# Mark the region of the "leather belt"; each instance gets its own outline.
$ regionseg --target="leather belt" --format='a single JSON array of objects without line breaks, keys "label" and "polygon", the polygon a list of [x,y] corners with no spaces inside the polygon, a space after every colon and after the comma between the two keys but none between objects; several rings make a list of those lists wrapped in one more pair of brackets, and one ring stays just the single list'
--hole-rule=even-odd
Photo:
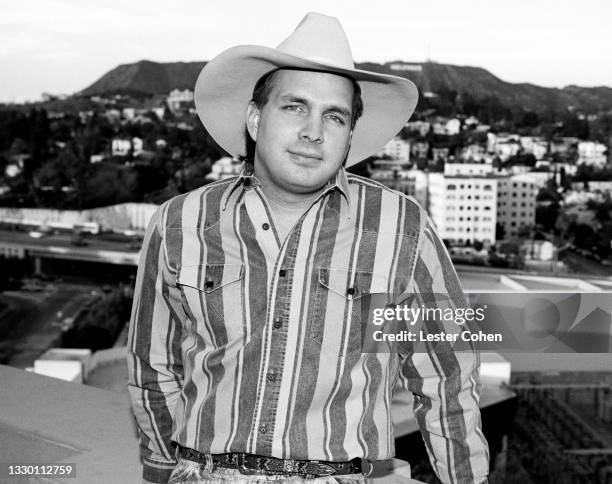
[{"label": "leather belt", "polygon": [[[362,467],[362,459],[358,458],[345,462],[339,462],[308,460],[282,459],[245,453],[207,454],[201,453],[192,449],[178,446],[178,454],[183,458],[203,464],[207,464],[212,461],[213,466],[238,469],[245,474],[262,474],[285,475],[308,476],[321,477],[333,475],[352,474],[364,474]],[[372,465],[369,461],[363,461],[371,467],[365,475],[371,473]]]}]

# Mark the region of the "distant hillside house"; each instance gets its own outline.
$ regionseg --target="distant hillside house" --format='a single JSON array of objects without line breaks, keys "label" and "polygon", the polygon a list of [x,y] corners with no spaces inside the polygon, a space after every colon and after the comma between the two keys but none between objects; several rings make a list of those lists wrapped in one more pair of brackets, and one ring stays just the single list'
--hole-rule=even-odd
[{"label": "distant hillside house", "polygon": [[185,90],[173,89],[169,94],[167,98],[167,102],[169,109],[173,112],[181,111],[180,110],[185,107],[190,107],[193,102],[193,91],[186,89]]},{"label": "distant hillside house", "polygon": [[406,162],[410,161],[410,142],[396,137],[390,141],[384,146],[382,151],[379,155],[385,155],[390,157],[393,159],[401,161]]},{"label": "distant hillside house", "polygon": [[119,110],[115,109],[107,109],[104,114],[108,121],[112,123],[112,122],[120,120],[121,116],[121,112]]},{"label": "distant hillside house", "polygon": [[427,159],[429,148],[429,143],[424,141],[417,141],[411,143],[411,156],[423,159]]},{"label": "distant hillside house", "polygon": [[532,240],[521,243],[520,250],[525,259],[531,260],[548,261],[553,260],[555,252],[555,246],[550,241],[542,240]]},{"label": "distant hillside house", "polygon": [[418,131],[421,136],[425,136],[430,131],[431,125],[429,122],[423,121],[408,121],[405,126],[409,131]]},{"label": "distant hillside house", "polygon": [[432,148],[432,156],[434,161],[444,161],[448,160],[450,151],[449,148],[445,147],[439,147],[437,148]]},{"label": "distant hillside house", "polygon": [[557,154],[564,155],[569,153],[572,148],[576,147],[579,141],[577,138],[569,137],[564,137],[551,140],[550,150],[551,154]]},{"label": "distant hillside house", "polygon": [[127,107],[122,110],[122,114],[125,120],[133,120],[136,115],[136,109],[132,107]]},{"label": "distant hillside house", "polygon": [[205,176],[209,180],[214,181],[233,177],[239,175],[242,170],[242,162],[238,160],[228,157],[224,157],[214,162],[211,168],[211,173]]},{"label": "distant hillside house", "polygon": [[127,156],[132,149],[132,155],[137,156],[142,153],[143,149],[143,139],[136,137],[131,139],[120,138],[116,138],[112,140],[111,151],[112,156]]},{"label": "distant hillside house", "polygon": [[491,160],[487,153],[485,147],[477,144],[471,144],[463,148],[460,156],[463,160],[467,161],[471,161],[478,162],[484,161],[488,163],[492,161]]},{"label": "distant hillside house", "polygon": [[539,137],[527,136],[520,136],[520,143],[523,149],[525,154],[533,154],[536,160],[541,160],[546,154],[548,150],[548,143],[543,139]]},{"label": "distant hillside house", "polygon": [[590,141],[582,141],[578,143],[578,164],[583,164],[601,168],[607,163],[607,147],[601,143]]}]

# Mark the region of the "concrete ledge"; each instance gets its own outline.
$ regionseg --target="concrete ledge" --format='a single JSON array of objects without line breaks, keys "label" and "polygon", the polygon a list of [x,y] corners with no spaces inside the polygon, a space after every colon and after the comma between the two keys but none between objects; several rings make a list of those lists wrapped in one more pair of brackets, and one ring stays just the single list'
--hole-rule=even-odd
[{"label": "concrete ledge", "polygon": [[0,379],[2,386],[0,393],[0,455],[3,462],[54,463],[76,463],[77,477],[75,481],[96,484],[140,482],[141,468],[139,460],[136,432],[128,402],[123,395],[35,374],[22,370],[0,365]]}]

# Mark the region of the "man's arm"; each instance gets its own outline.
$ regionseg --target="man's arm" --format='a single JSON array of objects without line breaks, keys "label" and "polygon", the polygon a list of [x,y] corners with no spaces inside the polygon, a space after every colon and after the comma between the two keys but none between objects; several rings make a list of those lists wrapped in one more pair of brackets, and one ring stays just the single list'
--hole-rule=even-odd
[{"label": "man's arm", "polygon": [[[405,360],[401,370],[403,383],[414,395],[414,411],[433,467],[438,477],[443,483],[466,484],[486,482],[489,465],[488,445],[481,429],[481,418],[478,403],[480,386],[479,373],[479,355],[472,343],[462,343],[460,337],[458,343],[418,343]],[[447,251],[428,219],[423,233],[418,256],[415,263],[412,289],[418,306],[428,308],[448,308],[467,307],[466,299]],[[424,320],[412,329],[423,329],[431,333],[441,329],[449,333],[459,333],[468,327],[456,325],[454,320],[441,325],[439,320],[432,322]]]},{"label": "man's arm", "polygon": [[181,302],[181,297],[166,256],[163,224],[164,204],[152,218],[145,235],[138,268],[128,339],[128,384],[133,410],[139,429],[140,450],[143,461],[143,477],[147,482],[166,483],[176,463],[170,438],[173,430],[173,413],[183,383],[183,369],[181,353],[181,326],[186,317]]}]

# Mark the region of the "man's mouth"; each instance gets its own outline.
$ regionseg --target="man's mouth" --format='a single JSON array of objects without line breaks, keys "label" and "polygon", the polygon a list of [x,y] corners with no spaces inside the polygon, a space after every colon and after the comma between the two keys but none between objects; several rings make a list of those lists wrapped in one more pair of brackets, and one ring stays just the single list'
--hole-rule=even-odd
[{"label": "man's mouth", "polygon": [[319,155],[321,154],[304,151],[292,151],[288,150],[289,154],[293,156],[298,158],[303,159],[314,161],[321,161],[323,156]]}]

